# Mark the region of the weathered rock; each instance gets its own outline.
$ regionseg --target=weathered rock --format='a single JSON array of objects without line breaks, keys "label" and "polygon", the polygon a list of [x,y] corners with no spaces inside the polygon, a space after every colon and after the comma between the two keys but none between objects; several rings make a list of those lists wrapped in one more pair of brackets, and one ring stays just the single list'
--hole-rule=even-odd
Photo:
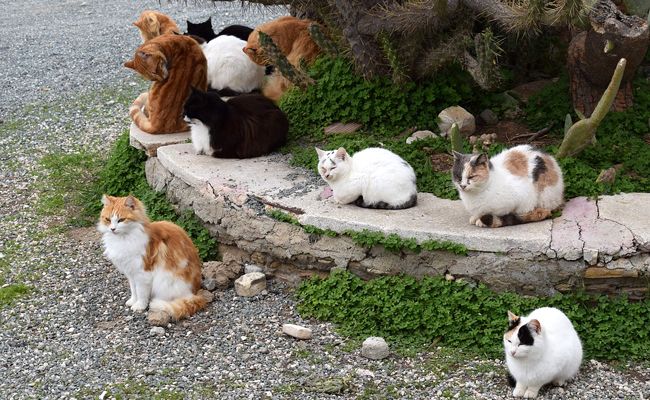
[{"label": "weathered rock", "polygon": [[375,376],[374,372],[370,371],[371,370],[361,368],[357,368],[355,371],[356,375],[363,378],[363,377],[374,378]]},{"label": "weathered rock", "polygon": [[165,334],[165,330],[163,327],[159,326],[155,326],[151,328],[150,333],[152,335],[163,335]]},{"label": "weathered rock", "polygon": [[308,328],[293,324],[283,324],[282,328],[282,332],[286,334],[295,338],[304,340],[311,339],[312,335],[312,330]]},{"label": "weathered rock", "polygon": [[440,120],[438,126],[443,136],[448,136],[450,130],[453,123],[457,123],[461,134],[467,137],[471,135],[475,132],[475,119],[473,115],[460,106],[453,106],[445,109],[439,113],[438,117]]},{"label": "weathered rock", "polygon": [[498,123],[498,118],[496,114],[491,110],[489,109],[485,109],[479,115],[484,122],[488,125],[494,125]]},{"label": "weathered rock", "polygon": [[266,287],[266,277],[263,273],[257,272],[247,274],[243,275],[235,281],[235,290],[238,296],[251,297],[256,295],[262,292]]},{"label": "weathered rock", "polygon": [[439,136],[437,135],[431,131],[427,130],[419,130],[421,131],[417,131],[412,134],[406,139],[406,144],[410,144],[418,140],[424,139],[427,138],[436,138]]},{"label": "weathered rock", "polygon": [[155,326],[159,327],[166,326],[171,320],[171,315],[164,311],[156,310],[154,311],[149,311],[147,315],[147,320],[149,324]]},{"label": "weathered rock", "polygon": [[263,273],[263,268],[255,264],[246,263],[244,269],[245,274],[246,274],[254,272],[258,272]]},{"label": "weathered rock", "polygon": [[217,283],[215,279],[212,278],[202,279],[202,287],[207,290],[212,291],[216,289],[217,285]]},{"label": "weathered rock", "polygon": [[204,263],[202,273],[204,281],[212,281],[210,282],[205,282],[210,285],[215,284],[213,289],[205,288],[209,290],[214,290],[215,288],[224,289],[228,288],[234,280],[242,274],[242,265],[235,262],[229,262],[229,263],[217,261],[212,261]]},{"label": "weathered rock", "polygon": [[375,360],[379,360],[388,357],[389,353],[389,349],[388,345],[384,339],[380,337],[369,337],[363,342],[362,347],[362,356],[371,359]]}]

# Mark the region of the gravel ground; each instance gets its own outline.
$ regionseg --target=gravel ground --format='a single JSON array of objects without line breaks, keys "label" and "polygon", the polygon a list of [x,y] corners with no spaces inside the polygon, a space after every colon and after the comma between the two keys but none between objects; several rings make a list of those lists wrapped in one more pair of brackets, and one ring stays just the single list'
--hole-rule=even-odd
[{"label": "gravel ground", "polygon": [[[250,299],[238,298],[232,290],[220,292],[208,309],[185,321],[168,327],[163,334],[152,333],[143,315],[134,314],[123,306],[129,288],[125,279],[102,257],[98,234],[92,228],[64,231],[57,226],[57,218],[39,215],[37,205],[42,188],[39,161],[43,155],[54,152],[72,153],[80,148],[103,151],[127,125],[127,104],[147,85],[120,64],[130,58],[140,39],[131,22],[146,8],[163,10],[183,25],[186,19],[200,21],[212,14],[216,29],[232,23],[255,25],[283,12],[240,8],[237,2],[212,5],[206,2],[96,1],[3,0],[0,16],[0,192],[0,285],[22,283],[32,288],[30,294],[0,309],[0,398],[156,398],[283,399],[369,398],[459,398],[498,399],[508,397],[502,360],[477,359],[449,349],[434,349],[410,358],[394,354],[382,361],[362,359],[358,343],[340,337],[330,324],[302,320],[296,312],[291,290],[272,280],[266,294]],[[565,388],[544,389],[541,399],[650,399],[650,364],[612,365],[586,359],[578,379]],[[285,321],[312,327],[315,339],[301,343],[278,332]]]}]

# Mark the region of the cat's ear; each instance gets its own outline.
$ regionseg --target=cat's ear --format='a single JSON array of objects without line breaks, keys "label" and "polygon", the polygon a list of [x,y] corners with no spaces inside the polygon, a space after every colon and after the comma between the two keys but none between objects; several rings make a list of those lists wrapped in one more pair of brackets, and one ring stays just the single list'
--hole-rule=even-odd
[{"label": "cat's ear", "polygon": [[341,147],[336,151],[335,156],[335,157],[345,161],[349,156],[345,148]]},{"label": "cat's ear", "polygon": [[459,160],[463,159],[463,154],[457,151],[453,150],[452,151],[454,158]]},{"label": "cat's ear", "polygon": [[514,321],[520,318],[516,315],[509,310],[507,312],[509,322],[510,321]]},{"label": "cat's ear", "polygon": [[114,200],[114,198],[105,194],[103,194],[101,200],[102,204],[105,206],[112,203]]},{"label": "cat's ear", "polygon": [[540,322],[536,319],[532,319],[534,320],[529,321],[527,325],[531,331],[535,331],[538,334],[542,333],[541,332],[541,326]]},{"label": "cat's ear", "polygon": [[325,156],[326,152],[316,147],[315,148],[315,149],[317,153],[319,159],[321,159]]},{"label": "cat's ear", "polygon": [[481,154],[473,156],[471,161],[470,162],[471,166],[474,167],[485,164],[487,165],[489,161],[488,157],[485,153],[481,153]]},{"label": "cat's ear", "polygon": [[135,210],[137,205],[137,199],[133,196],[130,194],[126,197],[125,202],[125,206],[133,210]]}]

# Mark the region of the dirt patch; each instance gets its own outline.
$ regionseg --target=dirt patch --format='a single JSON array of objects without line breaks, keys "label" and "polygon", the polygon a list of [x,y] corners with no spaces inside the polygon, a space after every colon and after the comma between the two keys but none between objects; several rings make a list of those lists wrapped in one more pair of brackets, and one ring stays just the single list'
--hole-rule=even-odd
[{"label": "dirt patch", "polygon": [[453,158],[450,154],[442,153],[431,154],[430,158],[432,165],[432,169],[437,172],[447,172],[451,170],[453,166],[453,162],[454,162]]},{"label": "dirt patch", "polygon": [[78,228],[68,231],[68,236],[80,242],[99,242],[101,239],[101,233],[94,227],[85,227],[83,228]]},{"label": "dirt patch", "polygon": [[510,147],[521,144],[530,144],[539,148],[544,147],[555,142],[555,139],[546,134],[530,142],[528,141],[534,132],[532,132],[524,125],[515,121],[503,120],[492,126],[480,126],[473,135],[479,137],[480,135],[487,134],[496,133],[498,142],[503,143]]},{"label": "dirt patch", "polygon": [[518,86],[511,90],[513,92],[522,100],[526,103],[530,97],[539,92],[544,88],[551,84],[555,82],[550,79],[545,79],[526,83]]}]

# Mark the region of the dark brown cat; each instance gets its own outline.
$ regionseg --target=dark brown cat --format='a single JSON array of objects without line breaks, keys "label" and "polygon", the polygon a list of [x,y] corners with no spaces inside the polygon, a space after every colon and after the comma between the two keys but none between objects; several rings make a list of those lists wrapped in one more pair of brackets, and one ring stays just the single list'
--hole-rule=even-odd
[{"label": "dark brown cat", "polygon": [[181,132],[189,129],[182,116],[183,105],[190,92],[190,87],[194,87],[207,90],[207,63],[202,50],[195,40],[183,35],[162,35],[147,41],[138,48],[133,59],[124,63],[125,67],[130,68],[141,74],[146,79],[154,81],[149,91],[140,95],[134,102],[129,110],[129,114],[138,128],[148,133],[155,134]]},{"label": "dark brown cat", "polygon": [[153,38],[161,35],[170,33],[173,34],[180,34],[180,31],[176,23],[171,18],[164,14],[156,11],[149,10],[145,10],[133,24],[135,26],[139,29],[143,42],[143,43]]}]

